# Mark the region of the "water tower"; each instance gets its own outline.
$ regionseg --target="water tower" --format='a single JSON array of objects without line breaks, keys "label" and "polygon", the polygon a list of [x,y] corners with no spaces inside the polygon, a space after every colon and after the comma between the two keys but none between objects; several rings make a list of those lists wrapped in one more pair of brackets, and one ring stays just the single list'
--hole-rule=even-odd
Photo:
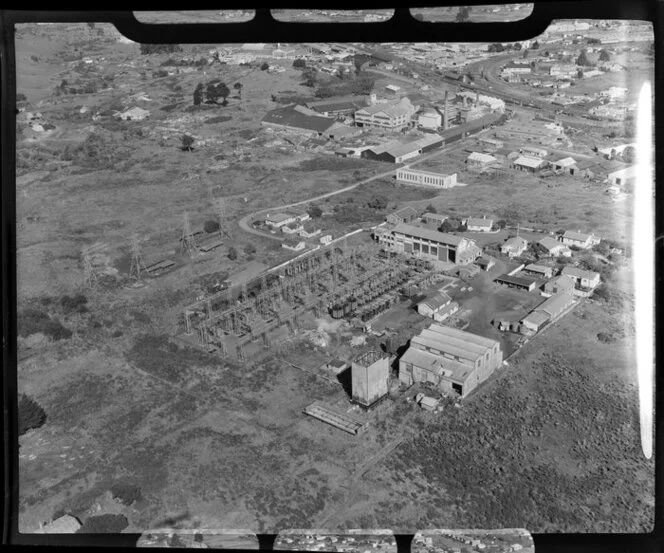
[{"label": "water tower", "polygon": [[389,387],[389,383],[390,367],[389,356],[383,352],[374,350],[363,354],[352,361],[351,371],[352,387],[352,401],[367,409],[371,408],[378,402],[388,395]]}]

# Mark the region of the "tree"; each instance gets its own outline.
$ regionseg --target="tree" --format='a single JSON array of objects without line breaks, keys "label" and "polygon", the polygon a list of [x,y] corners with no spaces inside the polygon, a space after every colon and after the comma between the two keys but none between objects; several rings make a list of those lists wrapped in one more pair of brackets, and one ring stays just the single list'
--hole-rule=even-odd
[{"label": "tree", "polygon": [[212,104],[219,104],[218,99],[223,98],[222,105],[226,105],[227,102],[226,99],[230,93],[230,91],[226,84],[217,79],[208,83],[205,89],[205,94],[206,98],[205,103]]},{"label": "tree", "polygon": [[427,205],[424,211],[426,212],[424,213],[433,213],[433,214],[437,213],[436,209],[432,204],[428,204],[430,205]]},{"label": "tree", "polygon": [[27,98],[25,94],[21,93],[17,93],[16,96],[16,101],[18,102],[27,101]]},{"label": "tree", "polygon": [[536,40],[531,44],[530,48],[534,50],[539,49],[540,47],[540,45],[538,41]]},{"label": "tree", "polygon": [[388,204],[388,199],[383,196],[375,196],[367,203],[368,207],[377,210],[381,210],[386,208]]},{"label": "tree", "polygon": [[18,403],[18,428],[19,436],[23,435],[29,430],[39,428],[45,423],[47,417],[43,408],[33,399],[25,394],[21,394]]},{"label": "tree", "polygon": [[181,150],[184,151],[193,151],[193,143],[194,145],[195,140],[192,136],[185,134],[181,136]]},{"label": "tree", "polygon": [[140,44],[140,53],[144,55],[157,54],[167,53],[182,52],[182,47],[177,44]]},{"label": "tree", "polygon": [[204,86],[202,83],[198,83],[195,90],[194,89],[193,98],[193,104],[196,105],[200,105],[203,100],[203,94]]},{"label": "tree", "polygon": [[113,484],[110,490],[114,499],[118,500],[122,503],[127,506],[131,505],[135,501],[140,500],[142,496],[141,492],[141,488],[133,484],[125,482],[118,482]]},{"label": "tree", "polygon": [[623,161],[627,163],[632,164],[636,162],[636,149],[632,146],[628,146],[623,149],[621,156]]},{"label": "tree", "polygon": [[323,212],[321,208],[317,206],[313,205],[312,206],[311,205],[307,211],[307,212],[312,219],[319,218],[322,216]]},{"label": "tree", "polygon": [[256,253],[256,247],[251,243],[249,243],[245,246],[244,251],[246,255],[251,255],[255,253]]},{"label": "tree", "polygon": [[577,78],[582,79],[583,79],[584,75],[584,73],[582,69],[578,69],[577,74]]},{"label": "tree", "polygon": [[232,260],[236,260],[238,256],[238,253],[235,247],[231,246],[228,250],[228,258]]},{"label": "tree", "polygon": [[307,68],[302,73],[304,80],[303,84],[308,87],[313,87],[316,85],[317,71],[312,68]]},{"label": "tree", "polygon": [[306,67],[306,62],[304,59],[300,58],[294,60],[292,66],[295,68],[301,69],[305,67]]},{"label": "tree", "polygon": [[602,62],[609,62],[611,58],[607,50],[606,49],[602,49],[600,52],[599,57],[599,61]]},{"label": "tree", "polygon": [[206,220],[204,223],[204,231],[208,234],[214,233],[219,231],[220,225],[218,221],[214,220]]},{"label": "tree", "polygon": [[529,50],[524,48],[522,56],[523,59],[527,59],[529,54]]},{"label": "tree", "polygon": [[589,60],[588,55],[586,49],[582,49],[577,59],[576,60],[576,65],[585,66],[592,66],[592,62]]},{"label": "tree", "polygon": [[266,62],[265,62],[261,65],[260,69],[263,71],[268,70],[269,68],[269,64]]},{"label": "tree", "polygon": [[455,20],[458,22],[464,22],[469,20],[470,16],[471,8],[467,6],[464,6],[460,7],[457,13]]},{"label": "tree", "polygon": [[438,230],[441,232],[451,232],[457,230],[458,227],[459,226],[453,223],[449,219],[444,221],[443,222],[439,227]]},{"label": "tree", "polygon": [[512,47],[513,50],[519,51],[523,48],[522,47],[521,43],[514,43]]}]

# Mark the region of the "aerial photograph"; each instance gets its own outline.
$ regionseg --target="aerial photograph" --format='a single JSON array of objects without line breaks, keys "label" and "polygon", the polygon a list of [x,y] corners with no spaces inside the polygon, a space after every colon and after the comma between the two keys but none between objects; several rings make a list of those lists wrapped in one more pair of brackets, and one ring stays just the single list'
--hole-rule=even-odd
[{"label": "aerial photograph", "polygon": [[[533,39],[507,43],[392,42],[159,44],[133,42],[109,23],[26,23],[16,24],[16,227],[19,443],[19,533],[136,533],[144,546],[221,547],[219,543],[258,545],[254,535],[294,531],[304,542],[283,534],[275,545],[285,550],[392,551],[394,535],[450,528],[417,536],[413,546],[429,553],[532,551],[531,533],[643,533],[654,527],[654,458],[645,456],[640,437],[635,321],[634,196],[639,174],[636,123],[641,86],[654,80],[654,35],[647,21],[558,20]],[[489,21],[520,10],[508,5],[442,9],[442,19]],[[386,529],[378,543],[351,536],[360,529]],[[215,11],[219,22],[250,19],[251,13]],[[363,10],[360,21],[380,21],[384,10]],[[334,10],[301,10],[307,16],[335,19]],[[157,24],[179,12],[160,12]],[[325,529],[325,538],[302,529]]]}]

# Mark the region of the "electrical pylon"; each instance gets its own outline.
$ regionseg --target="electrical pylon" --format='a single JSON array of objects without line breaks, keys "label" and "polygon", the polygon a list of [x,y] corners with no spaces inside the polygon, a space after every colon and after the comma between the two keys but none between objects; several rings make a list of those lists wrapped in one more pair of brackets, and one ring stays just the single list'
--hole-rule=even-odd
[{"label": "electrical pylon", "polygon": [[192,255],[199,251],[195,241],[191,228],[188,215],[185,211],[183,217],[183,231],[181,240],[182,242],[181,248],[181,252],[186,252]]},{"label": "electrical pylon", "polygon": [[139,237],[135,233],[131,237],[131,255],[132,255],[130,271],[130,277],[134,277],[139,281],[141,277],[141,272],[145,267],[145,262],[140,249]]}]

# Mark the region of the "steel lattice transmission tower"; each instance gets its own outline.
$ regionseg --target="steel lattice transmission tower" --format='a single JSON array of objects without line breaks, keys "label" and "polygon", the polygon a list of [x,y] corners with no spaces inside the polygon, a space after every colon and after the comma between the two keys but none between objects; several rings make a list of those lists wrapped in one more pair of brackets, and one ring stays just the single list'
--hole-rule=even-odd
[{"label": "steel lattice transmission tower", "polygon": [[229,238],[231,237],[228,234],[225,229],[226,213],[226,201],[222,198],[215,198],[213,201],[213,205],[215,213],[217,217],[219,225],[219,234],[221,237],[222,233]]},{"label": "steel lattice transmission tower", "polygon": [[130,277],[135,277],[138,281],[141,277],[141,272],[145,267],[145,261],[140,250],[140,241],[138,235],[134,234],[131,237],[131,254],[132,256],[130,270]]},{"label": "steel lattice transmission tower", "polygon": [[98,282],[98,277],[97,270],[94,265],[93,260],[94,255],[100,252],[106,248],[105,244],[98,242],[82,249],[82,260],[84,272],[84,277],[85,285],[89,288],[94,288]]},{"label": "steel lattice transmission tower", "polygon": [[198,251],[194,236],[191,230],[188,214],[185,212],[183,216],[183,231],[181,240],[182,242],[181,248],[181,252],[186,252],[192,255]]}]

